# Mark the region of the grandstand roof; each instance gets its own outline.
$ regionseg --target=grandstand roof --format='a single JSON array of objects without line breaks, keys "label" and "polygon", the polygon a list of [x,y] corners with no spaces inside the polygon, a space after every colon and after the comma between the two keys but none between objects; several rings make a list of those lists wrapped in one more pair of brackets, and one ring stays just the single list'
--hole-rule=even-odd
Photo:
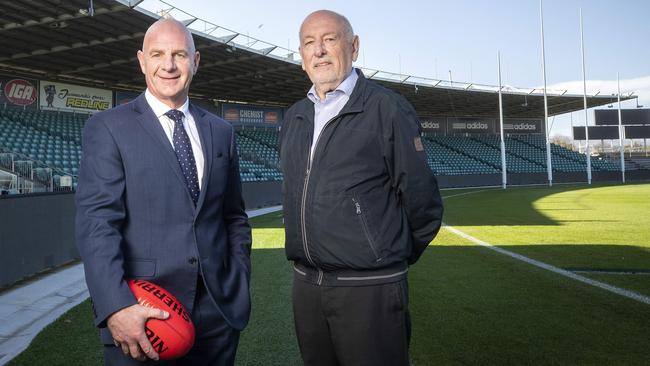
[{"label": "grandstand roof", "polygon": [[[271,105],[287,106],[304,96],[311,84],[300,66],[300,57],[298,53],[246,36],[192,16],[161,1],[161,11],[157,14],[139,7],[143,1],[112,0],[26,0],[22,1],[0,0],[0,72],[119,90],[141,91],[146,83],[137,63],[136,50],[140,49],[145,31],[163,12],[187,23],[195,35],[196,48],[201,52],[201,64],[192,86],[191,93],[194,97]],[[428,79],[367,69],[362,69],[366,76],[404,95],[414,106],[421,116],[474,116],[493,117],[498,115],[498,86],[490,86]],[[502,89],[505,117],[518,118],[538,118],[544,115],[542,89],[521,89],[508,87]],[[560,92],[548,92],[549,116],[583,109],[583,96]],[[615,102],[615,96],[592,95],[587,97],[589,108]],[[625,100],[637,97],[629,95],[621,98]]]}]

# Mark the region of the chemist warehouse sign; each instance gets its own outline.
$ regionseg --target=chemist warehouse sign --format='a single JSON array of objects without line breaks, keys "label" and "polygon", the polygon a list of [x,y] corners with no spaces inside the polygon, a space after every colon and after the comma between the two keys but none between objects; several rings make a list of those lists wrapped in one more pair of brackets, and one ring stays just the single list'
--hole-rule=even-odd
[{"label": "chemist warehouse sign", "polygon": [[245,105],[224,103],[222,106],[222,114],[224,119],[229,122],[237,124],[273,124],[277,125],[282,119],[283,116],[282,109],[278,108],[267,107],[251,105]]},{"label": "chemist warehouse sign", "polygon": [[111,90],[106,90],[75,85],[46,81],[40,81],[40,108],[44,110],[64,110],[91,113],[109,109],[113,106],[113,99]]},{"label": "chemist warehouse sign", "polygon": [[0,104],[11,106],[19,106],[25,108],[36,109],[37,105],[38,89],[36,80],[11,77],[0,75]]}]

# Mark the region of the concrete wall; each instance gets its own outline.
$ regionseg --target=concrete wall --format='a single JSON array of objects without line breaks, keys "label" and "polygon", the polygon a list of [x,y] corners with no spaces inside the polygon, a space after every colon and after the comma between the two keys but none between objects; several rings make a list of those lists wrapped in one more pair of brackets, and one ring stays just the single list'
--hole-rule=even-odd
[{"label": "concrete wall", "polygon": [[[70,193],[62,194],[38,194],[22,196],[2,195],[0,201],[0,288],[47,269],[58,266],[79,258],[74,239],[74,195]],[[247,209],[276,205],[281,204],[281,182],[252,182],[243,184],[243,194]]]},{"label": "concrete wall", "polygon": [[[501,186],[502,182],[501,174],[482,174],[478,175],[442,176],[437,177],[438,183],[441,188],[477,187],[486,186]],[[507,182],[509,186],[520,185],[548,184],[548,178],[546,173],[509,173],[507,176]],[[553,183],[587,183],[587,176],[586,172],[553,172]],[[621,182],[621,172],[592,172],[592,183]],[[650,171],[646,170],[626,171],[626,182],[650,181]]]},{"label": "concrete wall", "polygon": [[[56,267],[79,257],[74,241],[74,196],[69,192],[59,194],[36,194],[28,196],[0,196],[0,288],[49,268]],[[281,182],[252,182],[243,184],[243,194],[247,209],[251,209],[281,204]],[[441,188],[460,187],[501,186],[501,174],[483,175],[439,176],[438,181]],[[537,174],[508,174],[509,185],[547,184],[546,173]],[[554,173],[554,183],[586,182],[586,173]],[[621,182],[620,172],[593,172],[593,182]],[[650,181],[650,171],[629,171],[626,176],[628,182],[641,181]]]},{"label": "concrete wall", "polygon": [[282,194],[281,182],[275,181],[269,182],[248,182],[242,184],[242,191],[246,207],[246,209],[253,209],[257,208],[277,205],[281,204]]},{"label": "concrete wall", "polygon": [[58,266],[78,257],[74,241],[74,212],[73,193],[65,194],[38,194],[27,196],[1,196],[0,205],[0,287],[10,284],[26,276],[37,273],[45,269]]}]

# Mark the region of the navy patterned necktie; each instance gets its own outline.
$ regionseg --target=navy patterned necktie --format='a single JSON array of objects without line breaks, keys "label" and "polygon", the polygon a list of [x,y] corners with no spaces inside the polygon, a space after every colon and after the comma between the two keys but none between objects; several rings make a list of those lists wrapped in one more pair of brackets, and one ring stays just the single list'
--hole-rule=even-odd
[{"label": "navy patterned necktie", "polygon": [[175,124],[173,134],[173,143],[174,149],[192,199],[195,204],[197,203],[200,191],[198,181],[198,177],[195,159],[188,134],[187,134],[183,125],[184,112],[174,109],[172,109],[165,113]]}]

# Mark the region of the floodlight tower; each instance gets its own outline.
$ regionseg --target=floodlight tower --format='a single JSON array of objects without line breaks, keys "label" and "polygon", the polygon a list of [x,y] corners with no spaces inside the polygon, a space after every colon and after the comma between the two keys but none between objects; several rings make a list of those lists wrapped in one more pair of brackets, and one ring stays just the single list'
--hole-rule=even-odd
[{"label": "floodlight tower", "polygon": [[547,90],[547,86],[545,64],[545,53],[544,36],[543,17],[542,0],[540,0],[540,14],[541,36],[542,63],[543,85],[544,111],[545,116],[544,118],[545,140],[546,146],[547,168],[548,182],[549,186],[552,186],[553,176],[552,172],[551,157],[551,148],[549,134],[550,133],[548,125],[548,111]]},{"label": "floodlight tower", "polygon": [[587,180],[589,185],[591,185],[592,181],[591,163],[590,152],[588,124],[588,106],[587,101],[586,78],[584,48],[583,25],[582,14],[582,10],[580,7],[580,25],[581,47],[582,68],[583,80],[583,97],[584,103],[585,125],[586,154],[587,162]]}]

